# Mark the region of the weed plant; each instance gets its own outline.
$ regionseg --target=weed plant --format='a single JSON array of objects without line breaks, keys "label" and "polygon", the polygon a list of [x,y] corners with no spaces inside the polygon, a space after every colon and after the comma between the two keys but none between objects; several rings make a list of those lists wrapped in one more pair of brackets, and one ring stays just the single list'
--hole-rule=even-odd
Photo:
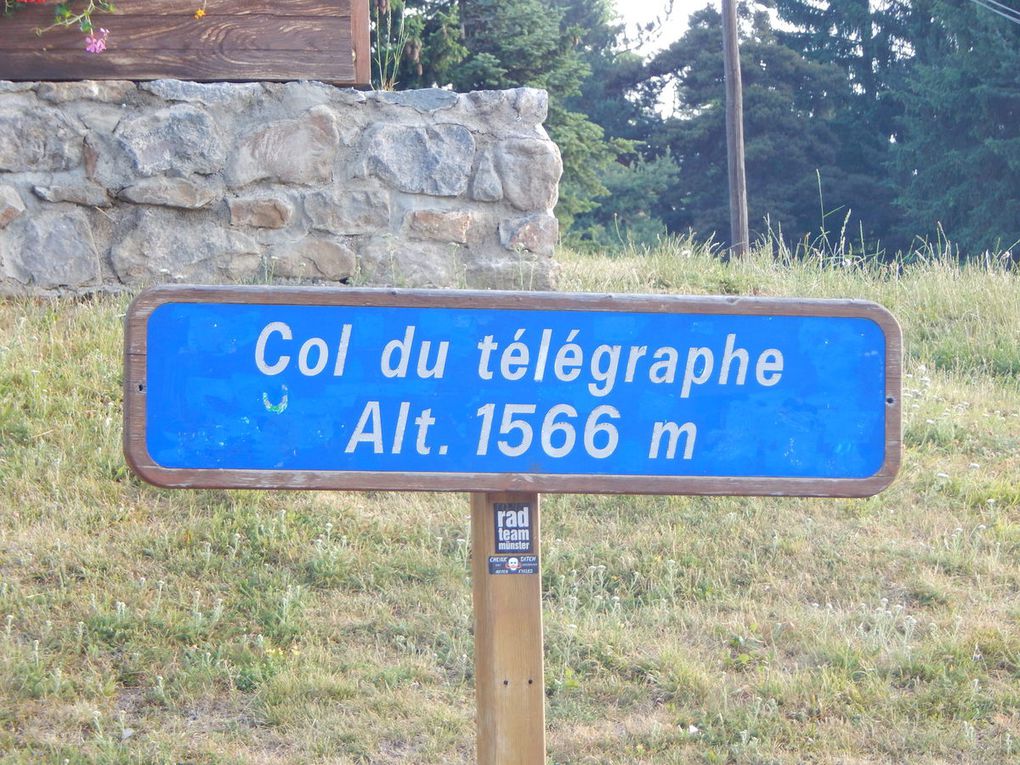
[{"label": "weed plant", "polygon": [[[999,261],[960,265],[936,252],[894,263],[762,247],[745,260],[723,263],[711,249],[680,238],[651,251],[596,256],[562,252],[560,282],[564,290],[860,298],[880,301],[897,315],[905,330],[904,466],[894,486],[877,497],[855,500],[671,497],[545,496],[543,570],[549,762],[586,763],[1020,763],[1020,275]],[[143,485],[127,471],[120,449],[122,320],[128,297],[0,302],[0,763],[473,763],[474,708],[467,496],[460,494],[166,491]]]}]

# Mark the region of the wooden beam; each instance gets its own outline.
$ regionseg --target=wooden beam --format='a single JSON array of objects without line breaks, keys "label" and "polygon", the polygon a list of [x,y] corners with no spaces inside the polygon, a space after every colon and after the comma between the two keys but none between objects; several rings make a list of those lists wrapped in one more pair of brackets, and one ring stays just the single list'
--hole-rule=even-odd
[{"label": "wooden beam", "polygon": [[355,72],[354,81],[357,86],[366,88],[371,85],[371,50],[369,0],[351,0],[351,20],[352,54]]},{"label": "wooden beam", "polygon": [[[208,17],[220,15],[273,14],[284,16],[297,16],[350,15],[351,4],[358,0],[205,0],[204,6]],[[203,0],[124,0],[123,4],[117,2],[117,11],[112,14],[96,13],[93,20],[118,18],[122,13],[144,13],[145,15],[192,16],[198,8],[203,7]],[[51,21],[54,15],[54,5],[47,4],[39,7],[18,9],[8,20],[31,18]]]},{"label": "wooden beam", "polygon": [[[477,706],[477,765],[542,765],[545,761],[544,671],[541,602],[541,574],[538,568],[539,542],[539,494],[527,492],[509,493],[475,493],[471,495],[472,523],[472,567],[475,625],[475,675]],[[536,559],[533,573],[505,573],[489,559],[508,557],[496,549],[496,515],[501,506],[505,512],[526,507],[530,522],[531,550]],[[492,573],[494,564],[501,573]]]},{"label": "wooden beam", "polygon": [[126,14],[116,17],[107,52],[100,55],[86,55],[83,49],[82,32],[71,30],[55,30],[40,36],[32,34],[5,34],[0,37],[0,53],[20,54],[26,52],[46,51],[58,55],[69,52],[84,59],[101,61],[110,54],[123,54],[129,51],[150,52],[173,52],[189,58],[205,55],[210,50],[225,54],[265,51],[285,51],[293,55],[318,52],[335,53],[340,46],[350,41],[350,19],[346,17],[275,16],[263,14],[203,18]]},{"label": "wooden beam", "polygon": [[92,55],[84,51],[84,35],[77,29],[57,28],[38,36],[35,31],[52,23],[53,13],[51,6],[30,6],[0,21],[0,79],[27,80],[131,79],[142,80],[170,77],[200,81],[228,81],[316,79],[340,85],[369,85],[369,54],[356,52],[368,45],[368,0],[208,0],[203,19],[194,19],[196,4],[191,0],[170,0],[158,3],[126,3],[124,13],[94,15],[94,24],[111,29],[106,52]]},{"label": "wooden beam", "polygon": [[349,62],[344,66],[333,53],[296,53],[292,51],[260,51],[245,55],[234,53],[210,52],[195,60],[183,60],[179,50],[146,51],[145,61],[136,56],[108,51],[100,56],[81,59],[75,54],[47,52],[36,52],[0,57],[5,60],[0,69],[0,79],[21,80],[67,80],[112,79],[149,80],[168,78],[205,82],[216,81],[279,81],[311,78],[333,82],[353,84],[353,68]]}]

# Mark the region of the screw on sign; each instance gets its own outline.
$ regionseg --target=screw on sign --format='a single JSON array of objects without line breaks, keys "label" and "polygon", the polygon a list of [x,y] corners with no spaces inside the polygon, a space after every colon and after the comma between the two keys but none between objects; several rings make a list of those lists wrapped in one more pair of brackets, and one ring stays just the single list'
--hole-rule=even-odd
[{"label": "screw on sign", "polygon": [[892,482],[900,461],[901,335],[894,317],[875,303],[848,301],[432,291],[171,287],[148,290],[135,299],[127,315],[125,374],[125,454],[136,473],[154,484],[170,487],[471,491],[479,762],[496,765],[544,762],[539,492],[807,496],[849,497],[876,494]]}]

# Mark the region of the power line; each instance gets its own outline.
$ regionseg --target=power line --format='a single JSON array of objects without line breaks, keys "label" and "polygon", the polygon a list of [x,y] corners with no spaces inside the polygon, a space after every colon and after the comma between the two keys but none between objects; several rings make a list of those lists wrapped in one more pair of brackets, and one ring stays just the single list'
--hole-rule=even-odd
[{"label": "power line", "polygon": [[[997,2],[994,0],[970,0],[981,7],[1006,19],[1016,24],[1020,24],[1020,13],[1010,7]],[[1008,13],[993,6],[999,6],[1008,9]],[[993,2],[994,5],[988,4]]]},{"label": "power line", "polygon": [[1015,17],[1020,18],[1020,11],[1012,7],[997,0],[983,0],[990,4],[998,7],[1002,9],[1011,15]]}]

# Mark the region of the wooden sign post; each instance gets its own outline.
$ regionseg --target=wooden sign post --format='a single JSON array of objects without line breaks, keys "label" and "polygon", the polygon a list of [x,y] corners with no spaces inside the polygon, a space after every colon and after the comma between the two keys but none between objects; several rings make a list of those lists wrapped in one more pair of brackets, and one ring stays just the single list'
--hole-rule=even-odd
[{"label": "wooden sign post", "polygon": [[129,307],[125,339],[125,454],[139,476],[161,487],[471,491],[478,762],[484,765],[539,765],[545,761],[539,491],[577,493],[717,494],[854,497],[878,493],[893,480],[900,461],[900,330],[886,309],[867,302],[531,293],[263,288],[163,287],[145,291]]},{"label": "wooden sign post", "polygon": [[[471,494],[472,574],[475,634],[475,675],[477,706],[477,761],[479,765],[533,765],[545,762],[544,674],[539,537],[539,497],[538,493],[503,492]],[[527,514],[532,561],[521,562],[523,554],[499,552],[498,519],[510,513]],[[492,573],[493,565],[504,573]]]}]

